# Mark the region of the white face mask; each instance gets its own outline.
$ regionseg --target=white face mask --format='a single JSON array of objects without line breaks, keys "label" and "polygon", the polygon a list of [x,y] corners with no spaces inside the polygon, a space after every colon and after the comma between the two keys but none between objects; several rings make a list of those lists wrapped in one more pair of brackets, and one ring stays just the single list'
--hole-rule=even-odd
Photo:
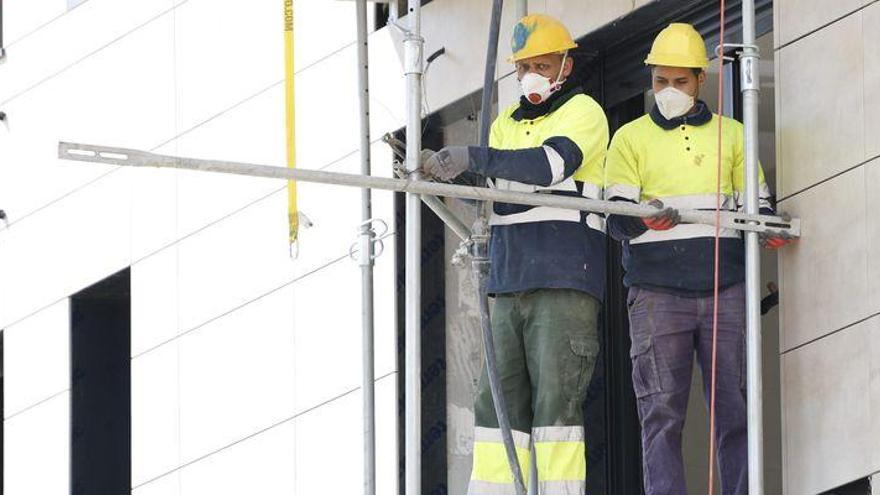
[{"label": "white face mask", "polygon": [[666,119],[670,120],[684,115],[695,105],[695,97],[687,94],[673,87],[668,87],[655,94],[655,100],[659,111]]},{"label": "white face mask", "polygon": [[532,105],[537,105],[545,101],[554,93],[560,89],[563,83],[561,79],[567,56],[567,52],[563,57],[561,69],[554,83],[548,78],[533,72],[529,72],[522,77],[519,82],[522,93]]}]

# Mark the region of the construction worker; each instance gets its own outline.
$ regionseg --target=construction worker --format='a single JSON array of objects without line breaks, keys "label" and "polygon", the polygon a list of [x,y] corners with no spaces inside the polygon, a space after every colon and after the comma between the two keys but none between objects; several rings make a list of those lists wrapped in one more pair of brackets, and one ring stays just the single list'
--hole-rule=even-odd
[{"label": "construction worker", "polygon": [[[608,216],[609,235],[623,242],[631,338],[632,378],[641,422],[644,483],[647,495],[675,495],[687,493],[680,445],[690,388],[694,353],[701,367],[706,401],[710,398],[715,271],[714,266],[715,226],[680,223],[678,209],[715,210],[717,199],[718,124],[722,123],[721,173],[722,209],[733,211],[743,208],[744,174],[743,126],[737,121],[714,114],[699,97],[709,64],[703,39],[690,24],[671,24],[658,35],[645,62],[650,67],[656,103],[650,113],[622,127],[613,138],[606,161],[605,199],[655,205],[659,212],[648,218]],[[721,229],[717,338],[716,435],[723,495],[747,494],[747,463],[744,256],[743,240],[737,230]],[[772,213],[770,192],[760,173],[760,204],[762,213]],[[780,233],[762,236],[765,247],[780,248],[791,240]]]},{"label": "construction worker", "polygon": [[[597,319],[605,286],[605,252],[604,219],[595,214],[554,208],[494,203],[491,221],[489,292],[495,296],[491,327],[497,352],[497,365],[522,472],[529,476],[530,442],[534,442],[539,485],[544,495],[584,493],[586,469],[582,406],[598,352]],[[523,17],[514,27],[511,62],[515,63],[522,99],[504,110],[491,126],[490,147],[448,146],[423,163],[424,175],[448,181],[467,171],[492,179],[497,189],[601,199],[602,169],[609,137],[607,121],[602,108],[582,90],[571,76],[574,63],[568,51],[577,47],[565,26],[552,17],[536,14]],[[470,495],[515,493],[484,365],[475,403],[475,439],[472,477],[469,488]]]}]

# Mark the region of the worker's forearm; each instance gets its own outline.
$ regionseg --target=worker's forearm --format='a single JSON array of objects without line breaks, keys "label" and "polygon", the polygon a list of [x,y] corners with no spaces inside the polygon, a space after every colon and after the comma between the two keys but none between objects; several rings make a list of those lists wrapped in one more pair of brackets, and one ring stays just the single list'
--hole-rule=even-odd
[{"label": "worker's forearm", "polygon": [[607,219],[607,226],[608,234],[618,241],[624,241],[633,239],[645,233],[648,229],[641,218],[616,215],[610,215]]},{"label": "worker's forearm", "polygon": [[474,172],[489,178],[497,178],[546,187],[561,182],[571,176],[579,167],[583,159],[581,151],[573,141],[564,137],[556,137],[546,140],[542,146],[515,150],[504,150],[492,148],[470,147],[470,169]]}]

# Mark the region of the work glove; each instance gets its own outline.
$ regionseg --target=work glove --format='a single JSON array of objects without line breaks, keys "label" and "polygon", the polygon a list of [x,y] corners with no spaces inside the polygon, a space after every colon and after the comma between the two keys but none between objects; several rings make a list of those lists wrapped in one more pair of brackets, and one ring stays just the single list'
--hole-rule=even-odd
[{"label": "work glove", "polygon": [[[759,232],[759,242],[765,249],[776,250],[796,241],[797,239],[786,232],[780,231],[771,231]],[[786,213],[780,213],[779,215],[783,220],[787,222],[791,220],[791,216]]]},{"label": "work glove", "polygon": [[663,231],[671,229],[680,223],[680,215],[677,209],[669,207],[665,207],[661,200],[653,199],[647,204],[660,210],[651,216],[642,218],[643,223],[650,229]]},{"label": "work glove", "polygon": [[776,250],[781,248],[796,241],[796,238],[786,232],[780,231],[767,231],[759,233],[759,242],[765,249]]},{"label": "work glove", "polygon": [[457,177],[468,170],[470,163],[468,146],[448,146],[443,148],[422,163],[421,171],[428,180],[432,178],[441,181],[450,181]]}]

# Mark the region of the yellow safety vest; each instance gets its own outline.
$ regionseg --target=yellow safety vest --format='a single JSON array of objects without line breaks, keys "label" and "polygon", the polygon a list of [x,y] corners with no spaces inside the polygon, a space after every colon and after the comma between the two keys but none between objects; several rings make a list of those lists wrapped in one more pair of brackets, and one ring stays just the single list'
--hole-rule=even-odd
[{"label": "yellow safety vest", "polygon": [[[603,110],[592,98],[583,93],[574,96],[553,112],[532,120],[515,120],[512,115],[519,107],[519,102],[509,106],[493,123],[490,136],[490,148],[511,150],[541,147],[547,139],[561,135],[572,140],[580,149],[583,156],[582,164],[572,176],[554,185],[543,187],[502,179],[494,179],[489,183],[495,188],[512,191],[545,193],[553,191],[578,192],[578,182],[582,184],[582,196],[599,200],[602,196],[603,170],[606,151],[609,139],[608,123]],[[580,222],[582,217],[578,211],[547,207],[536,207],[524,212],[507,215],[491,214],[490,225],[503,225],[552,220]],[[604,220],[600,215],[588,214],[587,225],[597,230],[604,231]]]},{"label": "yellow safety vest", "polygon": [[[625,199],[638,203],[645,203],[658,198],[667,206],[682,209],[715,210],[717,201],[718,119],[722,119],[722,167],[721,176],[722,210],[736,211],[742,207],[744,187],[744,140],[742,124],[733,119],[713,114],[711,122],[699,126],[681,125],[669,131],[657,125],[648,114],[622,127],[613,138],[606,159],[604,193],[606,199]],[[628,242],[632,245],[663,241],[715,236],[714,226],[693,224],[682,224],[666,231],[650,230]],[[761,170],[760,175],[760,207],[770,209],[770,193]],[[722,229],[720,237],[739,238],[738,230]]]}]

